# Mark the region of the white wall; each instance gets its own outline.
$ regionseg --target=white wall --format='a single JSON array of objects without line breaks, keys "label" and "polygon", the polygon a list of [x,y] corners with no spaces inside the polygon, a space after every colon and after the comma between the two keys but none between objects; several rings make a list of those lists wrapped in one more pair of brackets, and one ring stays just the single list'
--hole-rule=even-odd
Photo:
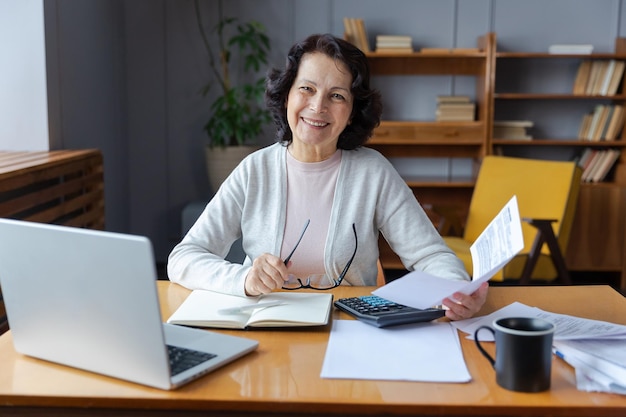
[{"label": "white wall", "polygon": [[46,81],[46,63],[43,6],[43,0],[0,0],[0,150],[49,150],[47,94]]}]

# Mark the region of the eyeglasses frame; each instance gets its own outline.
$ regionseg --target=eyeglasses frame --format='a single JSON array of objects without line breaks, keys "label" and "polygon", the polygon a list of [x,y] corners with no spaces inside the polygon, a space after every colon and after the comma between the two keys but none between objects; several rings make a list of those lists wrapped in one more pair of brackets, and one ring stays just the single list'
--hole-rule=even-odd
[{"label": "eyeglasses frame", "polygon": [[[353,223],[352,227],[355,239],[355,248],[353,253],[350,259],[346,265],[337,279],[333,279],[335,285],[325,288],[317,288],[310,285],[310,281],[307,277],[307,282],[305,285],[300,278],[296,278],[300,285],[299,287],[295,288],[290,288],[282,287],[283,290],[289,290],[310,289],[322,291],[329,290],[337,287],[340,285],[344,278],[356,255],[358,247],[358,240],[355,223]],[[308,226],[309,222],[308,219],[304,227],[300,237],[293,250],[285,260],[285,266],[295,251],[301,240]]]}]

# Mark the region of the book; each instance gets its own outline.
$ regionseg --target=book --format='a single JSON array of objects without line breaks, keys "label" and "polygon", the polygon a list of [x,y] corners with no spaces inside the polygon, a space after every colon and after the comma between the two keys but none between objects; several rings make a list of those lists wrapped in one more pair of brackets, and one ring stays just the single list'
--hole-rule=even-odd
[{"label": "book", "polygon": [[615,149],[608,149],[604,151],[604,155],[602,159],[598,161],[596,170],[593,171],[593,174],[590,179],[591,182],[602,182],[606,177],[615,163],[620,157],[620,151]]},{"label": "book", "polygon": [[591,182],[594,176],[596,171],[600,165],[602,160],[605,156],[605,150],[596,150],[592,155],[588,162],[588,163],[582,174],[581,179],[582,182]]},{"label": "book", "polygon": [[[275,292],[255,297],[244,297],[203,290],[193,290],[181,305],[168,319],[166,323],[199,327],[205,327],[239,329],[245,329],[249,327],[285,327],[318,326],[326,325],[329,319],[333,298],[332,293],[313,292]],[[224,309],[243,308],[240,312],[234,313],[224,312]],[[260,305],[271,302],[277,302],[281,304],[265,307]],[[252,310],[243,310],[250,307]],[[259,308],[253,308],[258,304]]]},{"label": "book", "polygon": [[624,61],[616,61],[615,64],[614,70],[612,74],[611,79],[608,86],[606,95],[613,95],[617,94],[617,91],[622,79],[624,73],[624,69],[626,64]]},{"label": "book", "polygon": [[611,106],[605,105],[600,108],[598,118],[598,122],[595,130],[591,139],[593,141],[599,141],[602,139],[606,124],[607,124],[607,120],[610,110]]},{"label": "book", "polygon": [[366,53],[371,51],[370,49],[364,22],[363,19],[357,18],[353,18],[343,17],[344,31],[344,39],[351,43],[361,50]]},{"label": "book", "polygon": [[527,129],[533,127],[534,123],[529,120],[500,120],[498,121],[494,121],[493,126],[493,137],[500,139],[530,140],[533,139],[532,135],[529,135]]},{"label": "book", "polygon": [[602,84],[603,84],[607,71],[609,65],[609,61],[603,60],[594,61],[592,65],[592,71],[594,66],[596,67],[596,71],[595,71],[593,80],[590,80],[591,84],[590,86],[590,90],[589,94],[594,95],[601,95]]},{"label": "book", "polygon": [[345,40],[351,43],[356,46],[357,44],[356,40],[356,36],[352,23],[351,18],[345,17],[343,18],[344,30],[344,40]]},{"label": "book", "polygon": [[478,48],[444,48],[426,47],[419,50],[423,53],[440,54],[453,54],[478,53],[482,50]]},{"label": "book", "polygon": [[611,79],[615,70],[616,60],[609,60],[607,66],[606,71],[603,76],[602,84],[599,93],[601,95],[607,95]]},{"label": "book", "polygon": [[615,140],[622,129],[624,124],[624,106],[618,105],[614,105],[612,114],[611,118],[608,123],[607,131],[606,131],[604,139],[607,141]]},{"label": "book", "polygon": [[439,95],[438,97],[437,95],[437,103],[470,103],[470,97],[466,95],[447,96],[443,95]]},{"label": "book", "polygon": [[554,44],[549,46],[548,51],[551,54],[591,54],[593,50],[593,45],[589,44]]},{"label": "book", "polygon": [[591,122],[593,115],[592,113],[588,113],[583,116],[583,117],[580,124],[578,134],[578,139],[583,140],[585,140],[588,134],[591,123]]},{"label": "book", "polygon": [[376,38],[377,42],[397,42],[406,44],[410,44],[412,42],[412,38],[411,36],[403,35],[377,35]]},{"label": "book", "polygon": [[382,47],[384,48],[377,47],[375,52],[378,53],[383,54],[387,53],[388,54],[409,53],[413,53],[414,51],[412,47],[395,48],[389,47]]},{"label": "book", "polygon": [[360,18],[355,20],[356,24],[357,36],[359,40],[359,46],[362,51],[366,53],[371,51],[369,44],[369,39],[368,41],[367,33],[363,19]]},{"label": "book", "polygon": [[592,63],[593,62],[589,60],[585,60],[580,63],[574,83],[572,94],[577,95],[584,95],[585,93],[588,77],[589,79]]},{"label": "book", "polygon": [[376,48],[412,48],[412,37],[408,36],[392,35],[378,35],[376,38]]},{"label": "book", "polygon": [[601,117],[605,105],[596,105],[594,109],[592,117],[590,123],[589,129],[584,139],[591,141],[593,140],[595,135],[598,128],[599,121]]},{"label": "book", "polygon": [[586,83],[585,94],[590,95],[595,95],[595,90],[594,92],[595,87],[598,82],[598,79],[600,75],[602,65],[602,61],[593,61],[591,65],[589,76]]}]

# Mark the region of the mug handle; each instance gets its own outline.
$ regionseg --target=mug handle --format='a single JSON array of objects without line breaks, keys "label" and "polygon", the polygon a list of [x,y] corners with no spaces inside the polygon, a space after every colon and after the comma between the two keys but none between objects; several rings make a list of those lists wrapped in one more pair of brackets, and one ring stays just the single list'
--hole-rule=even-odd
[{"label": "mug handle", "polygon": [[478,338],[478,334],[481,329],[485,329],[490,331],[493,335],[495,339],[495,331],[491,328],[487,326],[482,326],[478,328],[477,328],[474,334],[474,337],[476,345],[479,350],[486,359],[491,363],[492,367],[495,367],[495,361],[484,349],[481,345],[479,340]]}]

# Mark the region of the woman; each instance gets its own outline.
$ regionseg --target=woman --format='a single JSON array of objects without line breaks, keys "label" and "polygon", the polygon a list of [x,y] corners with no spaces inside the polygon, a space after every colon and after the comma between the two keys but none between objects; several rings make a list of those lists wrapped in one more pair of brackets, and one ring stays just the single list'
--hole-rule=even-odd
[{"label": "woman", "polygon": [[[202,288],[233,294],[254,296],[282,288],[297,288],[301,285],[322,288],[340,284],[371,285],[376,284],[379,232],[383,235],[408,270],[421,270],[444,278],[466,280],[468,276],[461,262],[445,244],[406,184],[386,158],[373,150],[362,147],[379,123],[382,110],[380,94],[369,86],[369,69],[367,59],[361,51],[349,43],[331,35],[313,35],[290,48],[284,70],[271,70],[267,80],[266,101],[277,125],[277,143],[255,152],[244,160],[225,181],[192,228],[170,254],[167,271],[171,280],[192,289]],[[444,299],[448,318],[455,319],[468,318],[477,312],[486,299],[487,289],[486,284],[471,295],[455,294],[453,299]],[[240,237],[247,257],[243,265],[230,263],[224,260],[232,243]]]}]

